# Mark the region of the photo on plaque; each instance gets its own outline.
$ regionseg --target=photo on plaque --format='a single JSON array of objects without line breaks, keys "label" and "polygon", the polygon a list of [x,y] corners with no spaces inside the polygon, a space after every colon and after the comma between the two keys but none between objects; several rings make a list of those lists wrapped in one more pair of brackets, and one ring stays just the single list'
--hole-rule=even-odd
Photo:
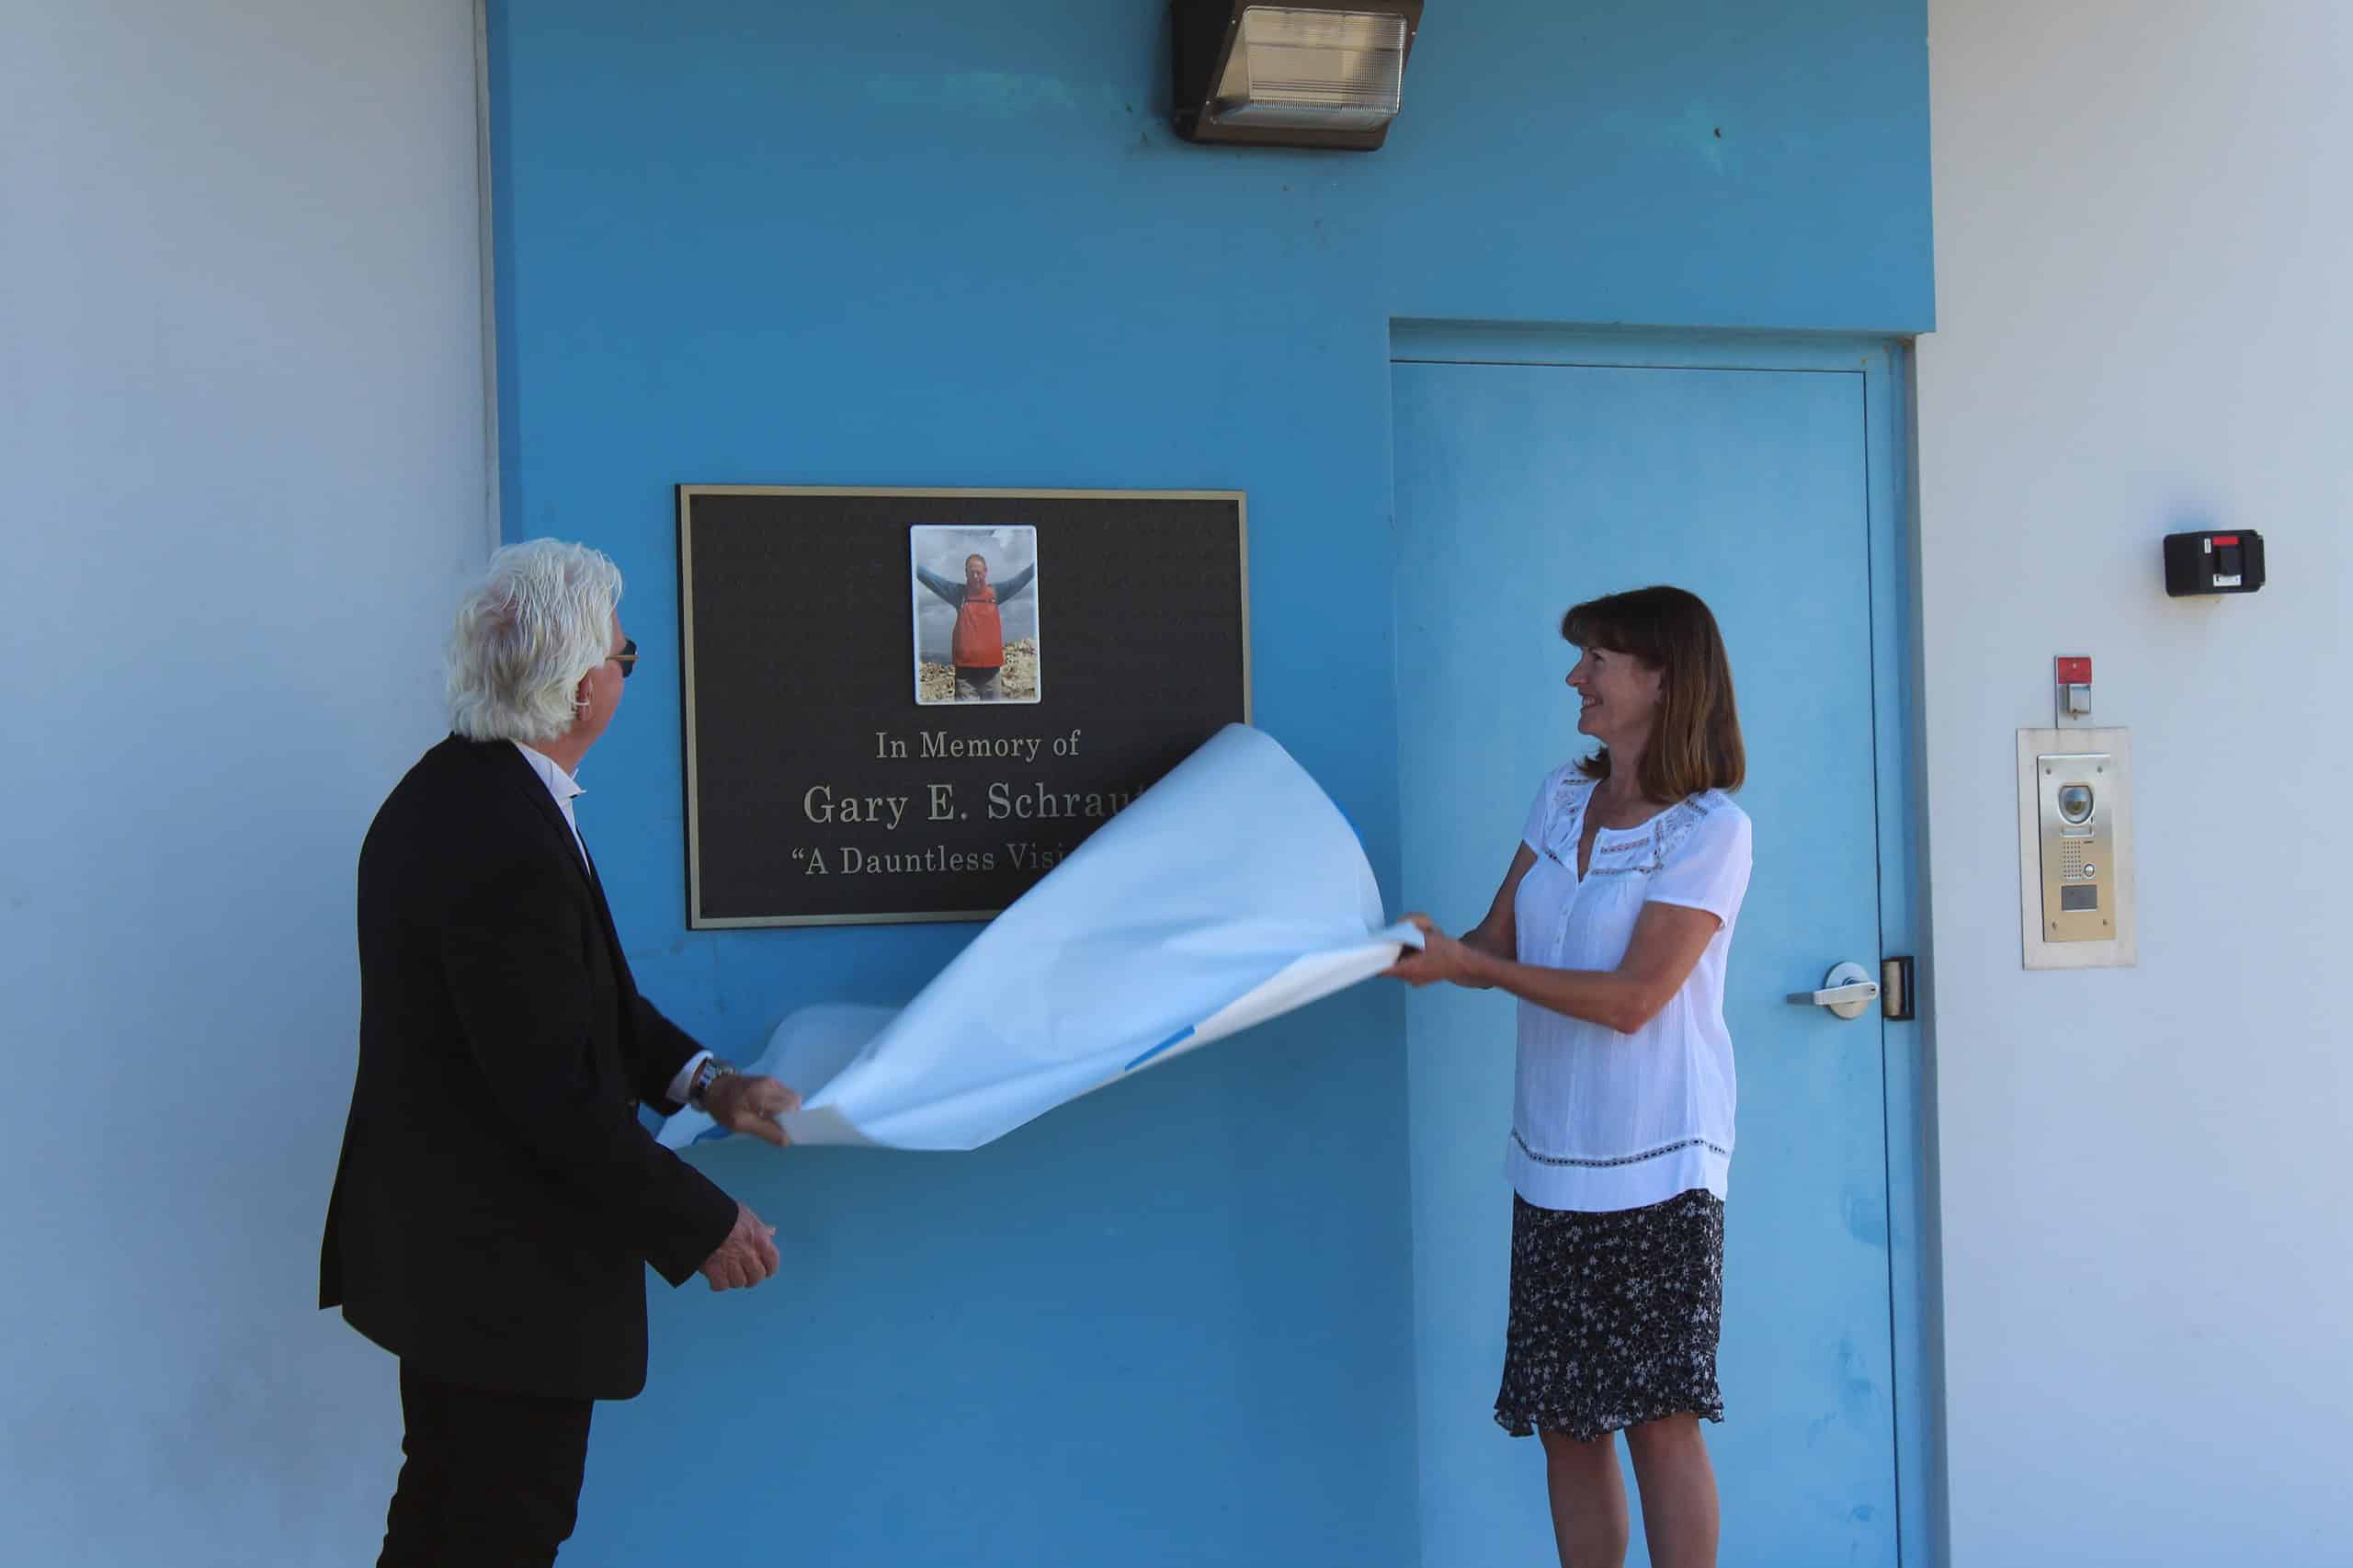
[{"label": "photo on plaque", "polygon": [[1041,697],[1037,529],[1029,525],[913,525],[909,531],[915,701],[925,706],[978,703],[1038,703]]}]

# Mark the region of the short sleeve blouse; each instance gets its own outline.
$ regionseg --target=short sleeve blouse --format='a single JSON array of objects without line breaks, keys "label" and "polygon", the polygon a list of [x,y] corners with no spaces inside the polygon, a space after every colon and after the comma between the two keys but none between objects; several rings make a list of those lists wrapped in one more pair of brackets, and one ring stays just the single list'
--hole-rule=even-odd
[{"label": "short sleeve blouse", "polygon": [[1751,825],[1745,812],[1720,790],[1688,796],[1634,829],[1598,829],[1586,875],[1576,875],[1577,850],[1595,784],[1570,764],[1546,777],[1522,834],[1537,859],[1518,886],[1515,909],[1520,962],[1552,968],[1608,971],[1621,962],[1643,903],[1656,901],[1707,910],[1722,922],[1689,978],[1658,1015],[1631,1035],[1520,1002],[1514,1117],[1507,1165],[1516,1191],[1540,1208],[1597,1211],[1643,1207],[1696,1188],[1726,1196],[1737,1086],[1722,1006],[1727,959],[1751,869]]}]

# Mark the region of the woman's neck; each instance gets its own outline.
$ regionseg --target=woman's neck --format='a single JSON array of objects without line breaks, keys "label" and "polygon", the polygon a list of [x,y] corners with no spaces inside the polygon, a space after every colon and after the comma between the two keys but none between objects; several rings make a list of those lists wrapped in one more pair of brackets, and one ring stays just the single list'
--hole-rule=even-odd
[{"label": "woman's neck", "polygon": [[1648,801],[1640,783],[1647,737],[1642,737],[1630,744],[1620,743],[1608,744],[1609,773],[1597,787],[1597,796],[1606,806],[1632,807]]}]

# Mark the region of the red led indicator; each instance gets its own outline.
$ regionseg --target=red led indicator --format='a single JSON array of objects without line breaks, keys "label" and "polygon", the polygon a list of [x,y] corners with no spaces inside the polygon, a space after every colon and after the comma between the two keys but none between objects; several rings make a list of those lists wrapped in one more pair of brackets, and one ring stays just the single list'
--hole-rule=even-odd
[{"label": "red led indicator", "polygon": [[2089,684],[2092,680],[2092,660],[2087,656],[2063,656],[2056,659],[2057,683],[2063,685]]},{"label": "red led indicator", "polygon": [[2234,535],[2213,536],[2211,542],[2217,547],[2234,547],[2240,544],[2240,536]]}]

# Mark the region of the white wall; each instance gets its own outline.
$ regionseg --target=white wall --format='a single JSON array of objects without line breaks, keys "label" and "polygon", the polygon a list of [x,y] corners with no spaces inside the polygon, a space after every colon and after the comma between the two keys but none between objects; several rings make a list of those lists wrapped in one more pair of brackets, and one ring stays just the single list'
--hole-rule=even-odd
[{"label": "white wall", "polygon": [[18,1107],[0,1153],[0,1540],[14,1562],[116,1564],[345,1563],[370,1559],[399,1453],[392,1363],[313,1307],[316,1243],[350,1084],[357,1006],[350,891],[358,836],[397,773],[438,733],[438,650],[458,581],[487,551],[472,6],[465,0],[0,0],[0,492],[7,539],[1,566],[0,1037]]},{"label": "white wall", "polygon": [[[2342,149],[2353,140],[2353,10],[2341,0],[1930,0],[1938,327],[1918,358],[1951,1556],[1961,1566],[2352,1562],[2339,1490],[2353,1467],[2353,1177],[2347,1176],[2353,1052],[2343,981],[2353,844],[2340,804],[2353,764],[2346,710],[2353,413],[2353,224]],[[2021,971],[2011,731],[2050,722],[2049,659],[2074,651],[2096,655],[2096,719],[2133,731],[2141,908],[2139,969],[2075,974]],[[2273,581],[2254,597],[2169,602],[2159,582],[2159,536],[2206,522],[2263,531]]]}]

